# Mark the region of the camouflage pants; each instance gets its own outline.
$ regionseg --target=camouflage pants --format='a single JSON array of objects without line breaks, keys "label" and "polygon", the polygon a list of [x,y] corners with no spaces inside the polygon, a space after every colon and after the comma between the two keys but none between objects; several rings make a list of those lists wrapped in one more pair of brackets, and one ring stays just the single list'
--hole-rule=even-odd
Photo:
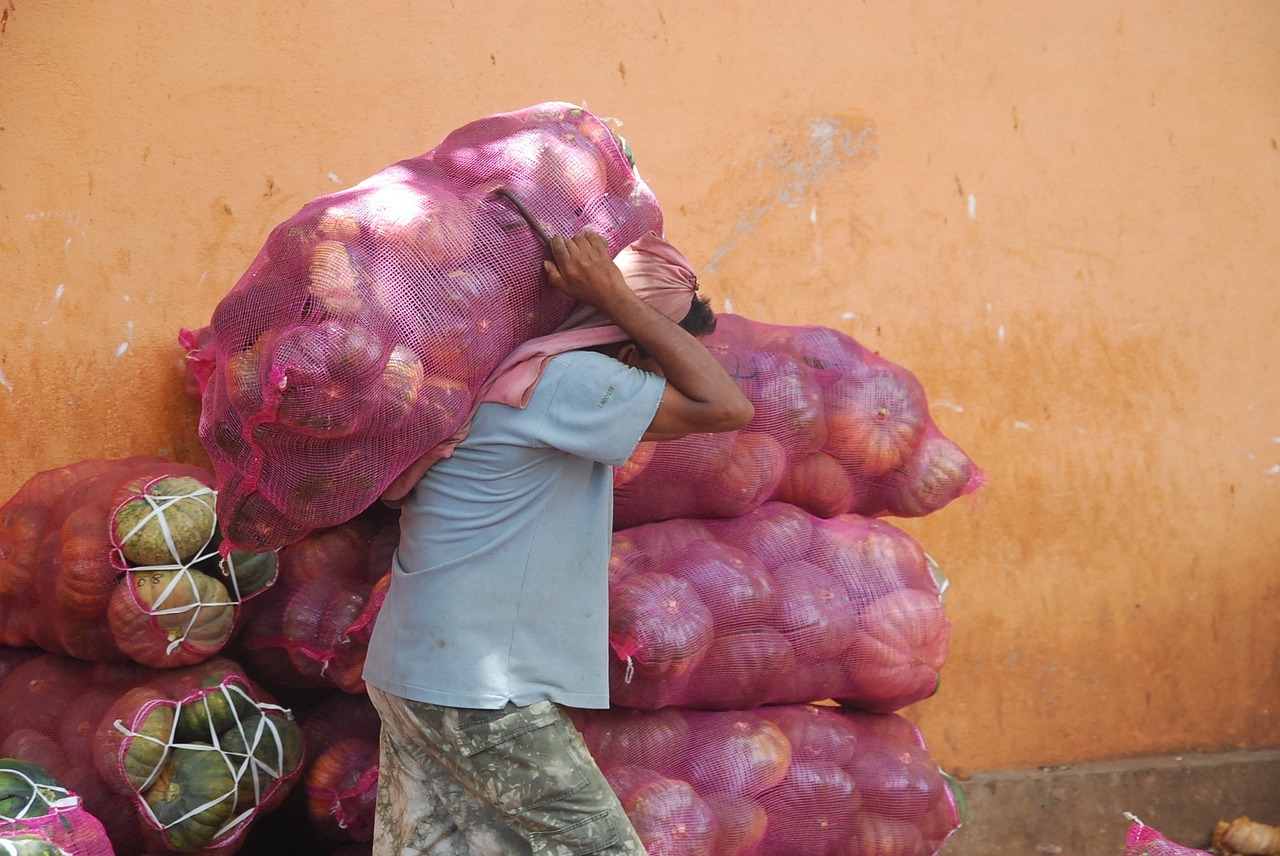
[{"label": "camouflage pants", "polygon": [[545,700],[523,708],[509,704],[504,710],[478,710],[441,707],[391,696],[370,686],[367,691],[382,719],[380,763],[373,856],[511,856],[515,854],[582,856],[589,854],[640,856],[647,853],[572,722],[559,707]]}]

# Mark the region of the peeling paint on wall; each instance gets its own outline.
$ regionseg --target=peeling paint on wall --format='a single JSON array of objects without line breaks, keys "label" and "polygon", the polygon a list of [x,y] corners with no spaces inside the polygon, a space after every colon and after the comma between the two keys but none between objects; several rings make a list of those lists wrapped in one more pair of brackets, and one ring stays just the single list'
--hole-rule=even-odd
[{"label": "peeling paint on wall", "polygon": [[[770,141],[768,153],[754,164],[751,173],[754,186],[767,186],[773,176],[774,187],[766,190],[766,202],[756,207],[736,222],[713,256],[702,268],[706,274],[714,273],[718,265],[759,223],[767,214],[780,207],[794,208],[805,201],[833,175],[874,159],[878,153],[874,128],[869,125],[851,126],[845,120],[834,117],[817,117],[796,132],[786,128],[784,138]],[[814,202],[810,219],[816,230],[818,221],[817,206]],[[820,254],[820,245],[814,251]]]}]

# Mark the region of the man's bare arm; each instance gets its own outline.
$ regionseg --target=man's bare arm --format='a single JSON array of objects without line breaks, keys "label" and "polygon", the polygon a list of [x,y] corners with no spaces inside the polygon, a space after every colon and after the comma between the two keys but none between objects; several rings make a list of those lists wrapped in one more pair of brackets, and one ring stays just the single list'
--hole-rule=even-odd
[{"label": "man's bare arm", "polygon": [[599,308],[657,363],[668,382],[659,408],[643,439],[650,440],[674,439],[691,433],[729,431],[744,426],[753,417],[753,407],[730,376],[698,340],[638,297],[629,287],[610,255],[605,240],[592,232],[567,239],[556,237],[551,240],[552,259],[544,264],[551,284],[574,298]]}]

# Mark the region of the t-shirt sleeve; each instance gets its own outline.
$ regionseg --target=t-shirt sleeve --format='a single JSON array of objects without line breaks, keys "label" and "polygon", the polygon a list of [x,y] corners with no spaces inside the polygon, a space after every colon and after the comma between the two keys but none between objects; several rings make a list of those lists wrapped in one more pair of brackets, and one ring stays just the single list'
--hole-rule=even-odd
[{"label": "t-shirt sleeve", "polygon": [[533,395],[543,413],[534,437],[539,443],[612,466],[621,466],[636,447],[657,411],[665,386],[664,378],[628,366],[610,357],[590,351],[576,351],[553,358]]}]

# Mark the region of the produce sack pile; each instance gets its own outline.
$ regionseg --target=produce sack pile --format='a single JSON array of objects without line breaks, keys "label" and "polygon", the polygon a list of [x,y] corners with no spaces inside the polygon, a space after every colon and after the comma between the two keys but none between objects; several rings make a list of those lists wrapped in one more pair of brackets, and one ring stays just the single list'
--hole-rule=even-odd
[{"label": "produce sack pile", "polygon": [[692,435],[674,441],[641,443],[626,465],[615,470],[615,529],[668,519],[726,517],[743,515],[771,498],[792,503],[823,517],[850,512],[871,516],[919,517],[932,513],[983,484],[979,468],[959,446],[943,435],[932,419],[922,386],[912,373],[870,351],[845,334],[826,327],[771,325],[730,314],[719,314],[715,332],[701,339],[755,406],[754,420],[736,432]]},{"label": "produce sack pile", "polygon": [[609,583],[612,704],[647,709],[674,706],[723,710],[828,699],[865,711],[890,712],[932,695],[948,652],[950,629],[942,604],[944,584],[936,567],[914,539],[885,521],[846,514],[826,521],[787,503],[770,502],[751,512],[729,520],[672,520],[623,530],[614,534]]},{"label": "produce sack pile", "polygon": [[960,824],[960,798],[936,766],[914,725],[895,714],[868,714],[815,705],[791,705],[736,712],[708,712],[673,709],[651,712],[621,710],[572,712],[576,724],[650,853],[702,856],[921,856],[934,853]]},{"label": "produce sack pile", "polygon": [[160,669],[194,664],[220,651],[231,637],[240,602],[267,587],[276,578],[273,554],[219,553],[214,491],[208,471],[146,455],[122,459],[90,459],[33,475],[0,510],[0,644],[16,647],[35,646],[47,651],[93,661],[129,659]]},{"label": "produce sack pile", "polygon": [[373,625],[390,581],[391,558],[399,538],[398,514],[378,504],[340,525],[310,533],[278,552],[279,580],[268,590],[244,605],[240,630],[227,651],[252,677],[269,687],[292,689],[334,687],[350,693],[363,693],[365,686],[361,675]]},{"label": "produce sack pile", "polygon": [[33,762],[83,799],[84,807],[103,824],[117,853],[128,854],[179,852],[221,856],[237,852],[254,818],[273,809],[293,785],[302,764],[302,737],[292,715],[246,677],[240,667],[221,657],[179,669],[155,670],[131,663],[93,664],[47,654],[23,660],[0,681],[0,755]]},{"label": "produce sack pile", "polygon": [[662,232],[658,201],[633,169],[625,145],[600,118],[569,104],[549,103],[465,124],[425,154],[396,163],[349,189],[315,199],[273,230],[255,260],[214,311],[207,331],[189,337],[207,361],[210,348],[199,339],[211,336],[214,369],[206,375],[199,434],[216,471],[219,519],[229,546],[259,552],[288,545],[308,531],[343,523],[371,504],[403,469],[453,434],[467,419],[477,387],[517,344],[555,331],[577,304],[547,284],[542,266],[547,247],[519,209],[523,207],[542,232],[573,236],[589,229],[604,236],[614,254],[649,231]]},{"label": "produce sack pile", "polygon": [[102,824],[83,807],[80,797],[63,786],[47,771],[37,765],[21,759],[0,757],[0,856],[35,856],[63,854],[70,856],[114,856],[114,850]]}]

